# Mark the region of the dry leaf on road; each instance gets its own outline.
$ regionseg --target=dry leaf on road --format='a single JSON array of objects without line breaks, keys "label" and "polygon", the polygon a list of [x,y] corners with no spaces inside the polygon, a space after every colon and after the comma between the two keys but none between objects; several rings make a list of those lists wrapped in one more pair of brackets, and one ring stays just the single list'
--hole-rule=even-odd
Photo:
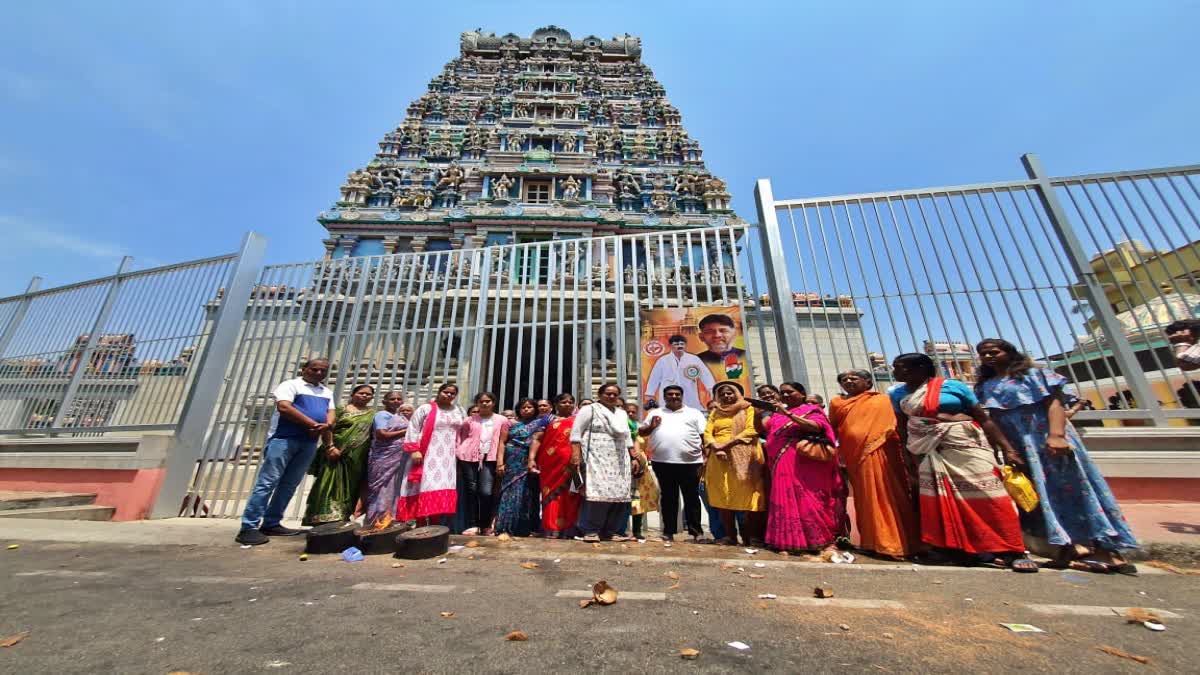
[{"label": "dry leaf on road", "polygon": [[752,573],[748,575],[748,577],[754,579],[761,579],[765,578],[765,575],[753,573]]},{"label": "dry leaf on road", "polygon": [[528,561],[520,563],[520,567],[525,568],[523,569],[531,570],[539,568],[540,566],[537,562]]},{"label": "dry leaf on road", "polygon": [[474,548],[479,547],[479,545],[478,541],[472,540],[468,541],[465,545],[466,548]]},{"label": "dry leaf on road", "polygon": [[6,648],[14,646],[26,638],[30,635],[30,631],[24,631],[2,639],[0,639],[0,647]]},{"label": "dry leaf on road", "polygon": [[699,650],[691,648],[684,648],[679,651],[679,656],[686,660],[695,660],[699,656],[700,652]]},{"label": "dry leaf on road", "polygon": [[440,615],[443,618],[452,618],[456,615],[455,614],[454,612],[441,612]]},{"label": "dry leaf on road", "polygon": [[1139,623],[1152,622],[1161,623],[1161,618],[1155,613],[1140,607],[1132,607],[1127,609],[1124,615],[1128,623]]},{"label": "dry leaf on road", "polygon": [[1151,659],[1148,657],[1132,654],[1108,645],[1100,645],[1098,650],[1110,655],[1135,661],[1139,663],[1146,664],[1150,663]]},{"label": "dry leaf on road", "polygon": [[528,636],[525,632],[518,630],[514,630],[506,635],[505,638],[506,641],[519,641],[521,642],[526,641],[530,638]]},{"label": "dry leaf on road", "polygon": [[667,591],[668,590],[675,590],[681,587],[679,582],[675,582],[672,586],[668,587]]},{"label": "dry leaf on road", "polygon": [[673,580],[678,580],[680,577],[678,573],[674,571],[668,571],[664,575]]}]

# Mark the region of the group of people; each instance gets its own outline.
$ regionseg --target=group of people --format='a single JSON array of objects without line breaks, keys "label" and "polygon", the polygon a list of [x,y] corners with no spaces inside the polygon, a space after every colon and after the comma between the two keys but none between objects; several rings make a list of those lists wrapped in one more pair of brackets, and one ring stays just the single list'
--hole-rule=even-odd
[{"label": "group of people", "polygon": [[[643,418],[637,403],[624,403],[619,384],[602,384],[595,400],[578,401],[566,392],[551,400],[522,399],[507,416],[489,391],[477,394],[469,411],[458,405],[458,386],[443,384],[434,400],[411,409],[395,391],[384,396],[382,412],[369,408],[375,392],[368,384],[354,388],[347,404],[337,408],[323,382],[329,363],[317,358],[306,363],[300,378],[282,383],[275,391],[277,407],[261,467],[237,540],[247,545],[301,532],[281,525],[283,510],[306,470],[315,476],[303,522],[309,526],[363,517],[363,527],[383,529],[395,521],[449,525],[465,534],[570,537],[589,542],[642,539],[644,514],[661,511],[663,540],[674,540],[681,524],[693,541],[758,547],[846,563],[851,526],[847,503],[852,496],[859,549],[882,557],[934,564],[988,565],[1035,573],[1040,566],[1026,555],[1030,545],[1051,556],[1042,566],[1066,567],[1075,563],[1096,572],[1137,573],[1120,553],[1138,545],[1105,481],[1089,457],[1068,418],[1082,406],[1055,371],[1037,368],[1014,344],[991,338],[976,345],[981,366],[974,386],[942,377],[927,354],[904,354],[893,360],[894,386],[881,394],[868,371],[852,370],[838,375],[843,394],[825,406],[798,382],[759,386],[751,399],[736,380],[714,383],[705,412],[695,407],[682,385],[666,384]],[[1005,486],[1013,471],[1025,475],[1036,493],[1036,505],[1018,509]],[[710,540],[701,527],[703,508],[709,509]]]}]

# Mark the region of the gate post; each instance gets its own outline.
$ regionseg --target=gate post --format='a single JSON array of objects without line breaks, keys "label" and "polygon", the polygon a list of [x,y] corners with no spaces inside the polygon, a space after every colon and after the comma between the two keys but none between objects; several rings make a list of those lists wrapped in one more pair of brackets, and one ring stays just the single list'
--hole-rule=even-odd
[{"label": "gate post", "polygon": [[1027,152],[1020,157],[1028,176],[1035,181],[1039,198],[1048,217],[1051,228],[1062,246],[1075,276],[1083,282],[1085,295],[1106,338],[1127,385],[1140,406],[1148,411],[1150,419],[1155,426],[1167,426],[1167,420],[1153,393],[1143,371],[1114,311],[1108,301],[1102,285],[1055,192],[1054,185],[1046,174],[1037,156]]},{"label": "gate post", "polygon": [[205,436],[215,412],[222,385],[236,347],[248,305],[265,256],[267,238],[250,231],[244,237],[223,298],[215,316],[207,342],[196,365],[197,373],[188,391],[175,432],[175,436],[166,457],[162,482],[149,518],[175,517],[179,514],[182,502],[189,489],[196,464],[203,452]]},{"label": "gate post", "polygon": [[802,352],[799,327],[794,306],[772,188],[770,179],[761,178],[756,181],[754,194],[759,218],[760,240],[765,275],[770,296],[772,314],[783,379],[808,383],[808,375]]}]

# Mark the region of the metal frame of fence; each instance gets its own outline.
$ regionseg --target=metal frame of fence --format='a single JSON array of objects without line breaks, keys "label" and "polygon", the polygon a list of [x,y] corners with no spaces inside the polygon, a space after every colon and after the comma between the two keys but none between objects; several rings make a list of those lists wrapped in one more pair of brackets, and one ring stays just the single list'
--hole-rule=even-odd
[{"label": "metal frame of fence", "polygon": [[[1162,329],[1167,322],[1200,317],[1200,236],[1199,165],[1065,177],[1047,177],[1035,155],[1022,156],[1029,179],[817,198],[775,200],[769,179],[758,180],[755,199],[769,238],[764,240],[765,275],[775,298],[793,294],[800,305],[812,298],[845,298],[861,311],[863,339],[880,358],[854,367],[875,371],[880,388],[885,387],[890,359],[902,352],[928,352],[948,375],[970,378],[976,365],[973,344],[986,337],[1003,337],[1022,347],[1038,361],[1068,375],[1080,393],[1102,409],[1082,412],[1075,419],[1147,420],[1160,427],[1173,418],[1200,418],[1200,409],[1182,407],[1185,389],[1196,395],[1197,379],[1175,368]],[[825,369],[855,348],[848,337],[846,345],[827,343],[815,359],[784,361],[796,378],[829,382]],[[793,331],[791,313],[779,312],[781,338]],[[777,239],[770,236],[782,215],[786,223]],[[825,320],[846,321],[845,313]]]},{"label": "metal frame of fence", "polygon": [[[0,434],[22,436],[84,436],[151,431],[178,431],[195,406],[196,384],[212,344],[223,303],[236,288],[229,287],[237,270],[261,265],[261,256],[248,260],[242,252],[131,272],[131,258],[125,256],[113,276],[40,291],[37,278],[26,293],[0,300]],[[256,235],[248,235],[247,240],[263,241]]]}]

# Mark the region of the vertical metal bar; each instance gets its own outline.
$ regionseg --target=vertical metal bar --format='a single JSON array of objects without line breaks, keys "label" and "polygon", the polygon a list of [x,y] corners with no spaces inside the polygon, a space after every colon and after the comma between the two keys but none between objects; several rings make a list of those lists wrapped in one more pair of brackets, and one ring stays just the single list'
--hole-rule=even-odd
[{"label": "vertical metal bar", "polygon": [[[749,323],[747,315],[742,282],[742,277],[739,267],[739,261],[737,250],[735,228],[730,224],[725,231],[728,235],[731,252],[731,263],[733,271],[736,297],[736,304],[739,308],[741,314],[742,332],[745,361],[745,374],[750,382],[751,389],[747,391],[747,395],[754,394],[753,361],[752,351],[749,345],[748,327]],[[716,236],[720,236],[719,230]]]},{"label": "vertical metal bar", "polygon": [[565,391],[574,394],[574,385],[564,385],[564,376],[566,372],[563,367],[566,348],[565,327],[566,295],[566,278],[569,271],[568,243],[564,242],[560,244],[560,253],[558,257],[560,268],[558,280],[559,286],[559,297],[557,345],[555,350],[557,354],[557,377],[554,387],[554,391],[548,393],[554,397]]},{"label": "vertical metal bar", "polygon": [[[632,285],[631,304],[634,325],[633,330],[634,345],[633,352],[633,364],[636,370],[637,378],[637,394],[635,398],[640,408],[645,399],[644,387],[645,377],[642,364],[642,339],[640,285],[638,271],[638,248],[642,238],[636,235],[628,238],[631,261],[631,281]],[[643,258],[646,253],[643,247]],[[622,305],[625,299],[621,299]]]},{"label": "vertical metal bar", "polygon": [[349,321],[345,319],[345,308],[341,313],[338,330],[342,335],[341,344],[342,350],[336,383],[333,389],[334,401],[338,402],[345,398],[344,389],[347,383],[348,373],[351,367],[357,372],[357,366],[354,362],[358,335],[360,334],[359,325],[362,315],[365,296],[367,288],[370,284],[369,275],[369,257],[354,258],[353,269],[357,270],[356,286]]},{"label": "vertical metal bar", "polygon": [[480,252],[482,261],[477,269],[481,269],[480,290],[475,304],[476,318],[472,346],[472,352],[470,364],[470,375],[475,381],[477,390],[482,391],[490,387],[490,383],[482,377],[482,363],[483,341],[488,312],[488,296],[490,291],[491,277],[491,261],[492,247],[486,247]]},{"label": "vertical metal bar", "polygon": [[512,322],[513,289],[514,279],[519,278],[520,268],[519,249],[517,245],[511,245],[508,250],[509,256],[509,264],[507,275],[509,283],[506,298],[505,320],[503,325],[504,345],[501,369],[501,390],[499,394],[505,407],[513,406],[516,402],[513,393],[508,390],[508,354],[511,353],[513,332]]},{"label": "vertical metal bar", "polygon": [[770,179],[757,179],[754,191],[760,226],[763,265],[771,301],[771,309],[776,329],[776,337],[783,380],[808,382],[808,374],[802,351],[799,327],[792,299],[792,289],[789,282],[784,251]]},{"label": "vertical metal bar", "polygon": [[215,422],[218,400],[228,367],[238,345],[238,337],[254,285],[266,252],[266,238],[252,231],[244,237],[205,347],[192,364],[197,373],[184,401],[175,437],[165,463],[165,472],[150,518],[163,518],[177,515],[182,501],[186,494],[198,461],[203,455],[205,433]]},{"label": "vertical metal bar", "polygon": [[[534,316],[541,328],[542,376],[542,386],[537,398],[545,398],[552,401],[554,394],[550,389],[549,377],[550,351],[551,353],[552,294],[557,262],[554,255],[554,241],[539,245],[539,257],[545,255],[547,275],[544,280],[540,279],[535,291]],[[542,303],[541,298],[543,285],[545,289],[545,309],[541,310]],[[533,352],[537,354],[537,346]]]},{"label": "vertical metal bar", "polygon": [[[774,376],[765,333],[763,311],[757,277],[758,273],[757,265],[753,265],[754,247],[749,245],[746,248],[747,263],[754,301],[754,313],[767,383],[772,383],[776,381]],[[704,271],[706,285],[709,275],[709,261],[707,253],[707,246],[705,246],[706,253]],[[761,230],[759,226],[754,226],[756,236],[761,237]],[[747,238],[752,236],[749,228],[745,230]],[[701,236],[703,246],[705,244],[703,230]]]},{"label": "vertical metal bar", "polygon": [[[806,310],[811,332],[811,343],[816,353],[817,377],[824,383],[826,362],[821,349],[822,337],[828,335],[830,339],[830,350],[834,350],[828,311],[826,306],[819,266],[820,259],[813,244],[807,207],[801,207],[801,213],[808,245],[807,250],[812,261],[813,275],[816,287],[816,293],[824,322],[819,331],[816,324],[815,315],[808,300],[811,290],[805,273],[804,258],[800,248],[800,236],[797,230],[792,208],[789,206],[787,210],[793,234],[797,258],[800,262],[801,282],[804,287]],[[819,219],[820,210],[824,203],[814,204],[814,209]],[[813,388],[813,383],[811,379],[802,382],[809,388]],[[810,370],[809,377],[813,376]],[[831,358],[836,355],[831,353]]]},{"label": "vertical metal bar", "polygon": [[615,272],[614,289],[615,293],[614,320],[615,353],[614,358],[617,370],[617,379],[623,392],[628,392],[628,375],[626,355],[626,339],[625,298],[623,264],[623,248],[621,238],[612,238],[615,261]]},{"label": "vertical metal bar", "polygon": [[[584,353],[584,359],[586,363],[587,383],[586,388],[588,397],[593,396],[592,391],[594,380],[592,345],[594,288],[595,281],[592,276],[592,261],[594,254],[594,239],[588,238],[587,243],[587,261],[585,265],[587,290],[587,301],[585,306],[586,318]],[[600,373],[601,381],[603,381],[603,372]]]},{"label": "vertical metal bar", "polygon": [[598,264],[599,270],[599,287],[598,294],[600,314],[598,326],[599,336],[598,340],[600,356],[600,365],[601,381],[607,382],[609,351],[607,305],[608,292],[607,287],[609,269],[607,257],[607,240],[601,238],[594,242],[600,246],[600,251]]},{"label": "vertical metal bar", "polygon": [[[519,281],[521,287],[520,304],[518,313],[517,336],[517,348],[516,367],[514,371],[514,398],[518,400],[530,394],[529,389],[521,389],[529,386],[531,377],[522,377],[521,374],[525,367],[524,356],[525,324],[526,309],[529,287],[536,282],[537,269],[534,255],[537,244],[518,245],[521,252],[521,265]],[[530,329],[531,355],[534,331]]]},{"label": "vertical metal bar", "polygon": [[59,428],[77,393],[81,382],[89,367],[90,358],[100,337],[100,332],[103,331],[116,304],[122,283],[122,276],[128,271],[133,259],[128,256],[123,256],[116,273],[112,278],[101,308],[97,315],[75,368],[69,380],[61,402],[52,422],[51,428]]},{"label": "vertical metal bar", "polygon": [[1050,181],[1045,175],[1039,159],[1034,154],[1024,154],[1021,159],[1029,177],[1037,182],[1038,195],[1047,213],[1051,227],[1066,251],[1074,274],[1083,281],[1086,295],[1096,314],[1096,318],[1107,336],[1115,358],[1136,400],[1140,401],[1148,408],[1154,426],[1165,426],[1167,421],[1151,390],[1130,343],[1120,328],[1120,324],[1107,299],[1100,281],[1092,269],[1087,255],[1069,222]]},{"label": "vertical metal bar", "polygon": [[579,392],[580,386],[579,378],[581,371],[579,363],[579,318],[578,314],[579,300],[579,245],[581,240],[575,239],[570,244],[574,252],[570,257],[572,261],[572,323],[571,348],[571,367],[570,372],[574,374],[574,382],[572,386],[572,392],[577,402],[587,394],[586,387],[582,387],[583,391]]}]

